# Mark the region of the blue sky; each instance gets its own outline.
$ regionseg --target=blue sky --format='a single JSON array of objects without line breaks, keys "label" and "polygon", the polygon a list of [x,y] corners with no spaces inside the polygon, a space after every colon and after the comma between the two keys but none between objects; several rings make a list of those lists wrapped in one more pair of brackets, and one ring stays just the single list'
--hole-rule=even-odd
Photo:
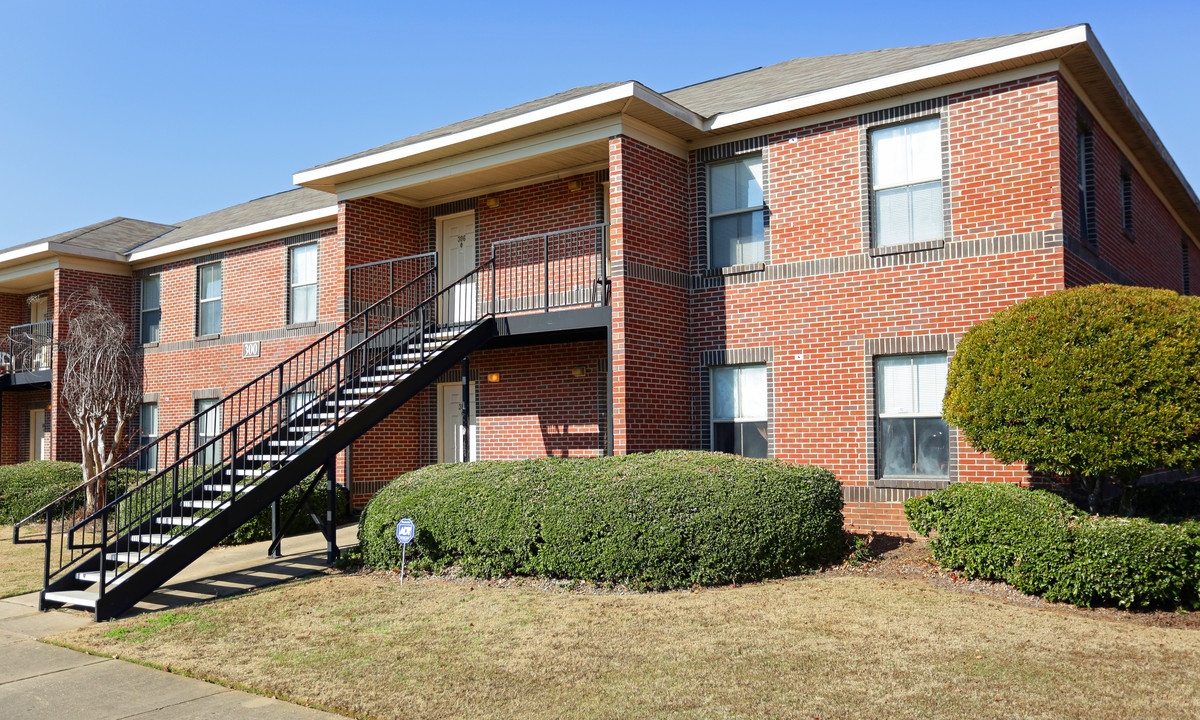
[{"label": "blue sky", "polygon": [[0,52],[0,248],[120,215],[169,223],[289,188],[292,172],[428,129],[580,85],[633,78],[661,91],[791,58],[956,40],[1089,22],[1136,100],[1193,186],[1200,186],[1200,141],[1192,120],[1199,114],[1200,6],[1195,0],[1163,2],[1088,2],[906,3],[861,1],[853,3],[751,2],[457,3],[220,1],[184,2],[0,0],[5,29]]}]

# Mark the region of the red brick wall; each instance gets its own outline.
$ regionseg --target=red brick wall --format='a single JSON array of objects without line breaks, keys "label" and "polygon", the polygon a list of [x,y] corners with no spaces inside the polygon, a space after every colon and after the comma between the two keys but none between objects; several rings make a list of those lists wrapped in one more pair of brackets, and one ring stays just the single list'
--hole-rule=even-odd
[{"label": "red brick wall", "polygon": [[[50,391],[46,389],[28,391],[3,393],[3,405],[0,409],[0,464],[13,464],[27,461],[29,457],[30,428],[29,424],[31,408],[50,409]],[[47,424],[51,416],[47,413]]]},{"label": "red brick wall", "polygon": [[[1139,285],[1183,291],[1181,244],[1182,229],[1145,179],[1129,161],[1101,124],[1092,120],[1095,245],[1066,250],[1066,284],[1070,286],[1107,282],[1130,282]],[[1062,100],[1060,108],[1062,199],[1064,229],[1069,236],[1077,238],[1079,225],[1076,163],[1077,159],[1077,134],[1080,118],[1078,96],[1064,79],[1059,84]],[[1131,176],[1133,194],[1133,226],[1131,234],[1124,229],[1121,187],[1121,175],[1124,168]]]}]

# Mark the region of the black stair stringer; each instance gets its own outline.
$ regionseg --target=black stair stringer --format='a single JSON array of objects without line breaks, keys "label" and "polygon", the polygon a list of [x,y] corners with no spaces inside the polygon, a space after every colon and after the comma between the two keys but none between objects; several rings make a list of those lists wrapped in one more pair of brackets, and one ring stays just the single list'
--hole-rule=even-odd
[{"label": "black stair stringer", "polygon": [[[120,583],[106,589],[105,594],[98,599],[95,610],[96,621],[119,616],[169,580],[312,473],[321,468],[327,461],[439,378],[471,353],[485,345],[498,334],[495,319],[488,317],[442,348],[408,377],[388,389],[341,424],[237,497],[230,507],[208,516],[208,522],[191,530],[176,543],[155,553],[155,559],[139,567]],[[96,553],[86,561],[88,569],[97,564],[102,553]],[[357,378],[351,378],[347,384],[353,383]]]}]

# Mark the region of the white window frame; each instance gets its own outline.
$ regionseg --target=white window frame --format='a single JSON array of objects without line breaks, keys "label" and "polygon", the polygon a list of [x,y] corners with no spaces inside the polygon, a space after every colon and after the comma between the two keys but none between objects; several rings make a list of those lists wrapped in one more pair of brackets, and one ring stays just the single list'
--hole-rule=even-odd
[{"label": "white window frame", "polygon": [[[1091,128],[1082,125],[1077,128],[1076,139],[1076,171],[1078,228],[1081,243],[1094,243],[1096,236],[1096,219],[1090,198],[1094,195],[1094,136]],[[1089,172],[1089,166],[1093,166],[1093,170]]]},{"label": "white window frame", "polygon": [[[194,441],[194,450],[199,450],[203,445],[211,440],[220,436],[223,432],[222,411],[219,398],[198,398],[193,400],[193,409],[197,417]],[[215,465],[223,461],[223,440],[215,443],[200,455],[195,456],[192,461],[196,464]],[[211,434],[201,434],[201,430],[204,426],[204,420],[198,416],[207,413],[211,413],[213,425]],[[207,406],[202,408],[202,404]]]},{"label": "white window frame", "polygon": [[[877,248],[893,247],[919,242],[934,242],[945,239],[945,172],[944,151],[942,147],[942,119],[939,114],[870,128],[867,139],[870,158],[869,162],[871,225],[871,246]],[[916,125],[924,123],[935,124],[938,132],[937,155],[938,174],[906,179],[902,182],[888,183],[877,183],[876,179],[880,174],[877,164],[879,159],[875,139],[877,132]],[[933,238],[914,239],[913,210],[910,193],[908,212],[908,237],[905,242],[884,244],[880,242],[882,235],[880,224],[882,217],[879,200],[879,194],[886,191],[927,185],[934,182],[938,182],[938,195],[941,208],[941,219],[938,236]]]},{"label": "white window frame", "polygon": [[[197,266],[196,279],[197,285],[196,300],[196,336],[206,336],[220,334],[223,323],[223,308],[222,304],[224,286],[223,265],[221,261],[201,264]],[[220,291],[216,297],[204,298],[204,284],[202,280],[203,269],[216,266],[220,274]],[[218,303],[217,325],[215,329],[203,327],[203,314],[204,304]]]},{"label": "white window frame", "polygon": [[[288,265],[287,269],[288,297],[288,324],[294,324],[298,322],[308,323],[317,321],[319,308],[319,297],[320,255],[319,242],[312,242],[293,245],[288,248]],[[294,276],[296,265],[295,259],[298,250],[312,248],[316,253],[316,277],[311,283],[294,283]],[[312,318],[308,320],[296,320],[296,289],[308,287],[315,288],[312,297]]]},{"label": "white window frame", "polygon": [[[154,401],[140,403],[138,416],[139,444],[143,448],[154,442],[158,438],[159,416],[159,403]],[[137,464],[140,470],[157,470],[157,452],[149,451],[140,455]],[[145,422],[147,406],[153,406],[153,426],[148,429]]]},{"label": "white window frame", "polygon": [[877,479],[890,478],[937,479],[948,480],[950,473],[950,454],[951,440],[948,423],[946,424],[947,440],[947,453],[946,472],[942,474],[919,474],[915,473],[885,475],[882,454],[882,421],[890,419],[913,419],[913,461],[915,465],[919,455],[918,444],[920,440],[916,432],[916,419],[935,419],[944,420],[940,401],[938,413],[918,410],[903,412],[882,412],[885,396],[883,384],[884,378],[880,368],[881,361],[901,359],[910,359],[910,367],[914,368],[914,377],[911,383],[915,393],[919,390],[918,379],[915,374],[916,358],[941,357],[948,372],[949,359],[947,353],[911,353],[898,355],[875,356],[873,364],[875,379],[875,460],[875,475]]},{"label": "white window frame", "polygon": [[[732,423],[736,425],[755,423],[765,423],[768,437],[767,441],[768,445],[765,457],[770,457],[770,397],[769,366],[765,363],[744,363],[746,364],[713,366],[709,367],[709,406],[710,410],[709,435],[709,448],[715,451],[716,439],[716,424],[721,423]],[[741,383],[740,378],[741,370],[750,368],[762,368],[764,375],[762,406],[767,410],[764,416],[742,416],[742,398],[740,394]],[[737,389],[738,395],[735,399],[735,416],[731,417],[718,416],[717,390],[718,386],[714,376],[716,372],[732,370],[736,370],[739,378],[732,386]]]},{"label": "white window frame", "polygon": [[[162,310],[161,306],[162,280],[162,275],[156,273],[141,277],[139,287],[140,295],[139,332],[142,343],[159,342],[161,338]],[[145,290],[148,281],[154,281],[157,285],[158,304],[153,307],[147,307],[146,300],[147,295]],[[153,312],[159,313],[154,326],[154,337],[148,339],[146,331],[146,315]]]},{"label": "white window frame", "polygon": [[[765,261],[766,253],[765,215],[766,207],[766,189],[760,181],[760,192],[763,202],[754,206],[741,207],[718,212],[712,212],[713,190],[714,186],[712,177],[714,169],[755,160],[759,163],[761,177],[764,160],[762,152],[746,154],[723,160],[711,162],[706,165],[706,193],[705,204],[706,216],[708,264],[709,268],[732,267]],[[736,256],[733,265],[717,265],[715,261],[713,228],[714,220],[744,215],[751,215],[761,212],[759,231],[761,238],[762,257],[755,259],[744,259]]]}]

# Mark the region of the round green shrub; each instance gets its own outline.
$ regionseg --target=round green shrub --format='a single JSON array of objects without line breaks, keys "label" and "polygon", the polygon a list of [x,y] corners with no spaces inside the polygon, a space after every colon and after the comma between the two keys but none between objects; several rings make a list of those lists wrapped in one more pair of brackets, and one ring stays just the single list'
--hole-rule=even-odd
[{"label": "round green shrub", "polygon": [[904,503],[911,529],[929,537],[933,556],[945,567],[958,569],[968,576],[1003,581],[1022,591],[1082,606],[1111,605],[1126,608],[1162,607],[1192,609],[1200,606],[1200,523],[1167,524],[1086,515],[1055,494],[1004,483],[962,483]]},{"label": "round green shrub", "polygon": [[433,570],[459,562],[466,573],[488,577],[515,574],[621,583],[646,590],[752,581],[798,573],[837,559],[844,549],[841,489],[833,474],[821,468],[702,452],[664,451],[656,453],[585,459],[556,459],[435,465],[402,476],[378,493],[363,512],[358,533],[366,566],[398,568],[402,554],[393,533],[398,519],[411,516],[418,530],[407,557],[416,567]]},{"label": "round green shrub", "polygon": [[0,523],[11,524],[20,521],[83,482],[81,467],[78,463],[47,461],[31,461],[17,464],[0,466]]},{"label": "round green shrub", "polygon": [[1171,291],[1111,285],[1092,285],[1025,300],[976,325],[964,335],[951,362],[943,413],[948,422],[961,428],[972,445],[1006,463],[1023,462],[1038,470],[1073,477],[1107,478],[1129,487],[1143,473],[1158,468],[1190,469],[1200,466],[1200,298],[1181,296]]}]

